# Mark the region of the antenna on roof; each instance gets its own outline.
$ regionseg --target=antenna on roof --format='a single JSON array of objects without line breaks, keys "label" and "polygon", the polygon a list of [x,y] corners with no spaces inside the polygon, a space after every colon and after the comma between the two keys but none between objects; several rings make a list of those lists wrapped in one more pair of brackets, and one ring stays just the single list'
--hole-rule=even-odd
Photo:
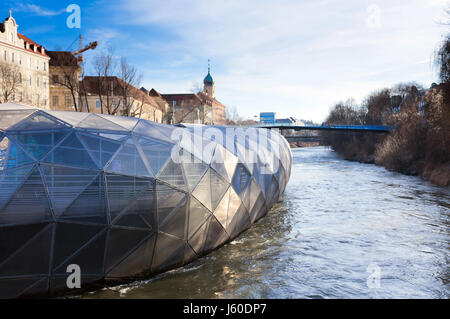
[{"label": "antenna on roof", "polygon": [[208,75],[210,72],[210,59],[208,59]]},{"label": "antenna on roof", "polygon": [[12,16],[12,11],[13,10],[9,9],[10,19]]}]

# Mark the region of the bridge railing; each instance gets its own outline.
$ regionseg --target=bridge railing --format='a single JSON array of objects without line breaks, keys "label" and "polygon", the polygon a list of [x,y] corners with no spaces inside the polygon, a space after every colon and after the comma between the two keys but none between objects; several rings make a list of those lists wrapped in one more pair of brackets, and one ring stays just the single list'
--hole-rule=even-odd
[{"label": "bridge railing", "polygon": [[260,124],[255,124],[254,127],[267,128],[290,128],[298,130],[332,130],[355,131],[375,131],[388,132],[392,130],[392,128],[388,126],[382,125],[330,125],[326,124],[322,125],[299,125],[287,123],[282,123],[266,124],[262,123]]}]

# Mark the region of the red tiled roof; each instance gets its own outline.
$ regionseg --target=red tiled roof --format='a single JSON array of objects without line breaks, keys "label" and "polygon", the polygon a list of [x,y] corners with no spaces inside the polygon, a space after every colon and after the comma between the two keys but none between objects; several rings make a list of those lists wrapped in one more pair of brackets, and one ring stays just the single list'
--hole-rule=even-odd
[{"label": "red tiled roof", "polygon": [[37,47],[37,51],[36,52],[32,49],[26,49],[26,45],[25,44],[23,48],[21,48],[29,52],[43,56],[48,57],[48,56],[46,53],[42,54],[42,47],[46,51],[44,47],[38,44],[24,35],[17,32],[18,38],[22,39],[25,43],[29,43],[29,44]]},{"label": "red tiled roof", "polygon": [[[156,102],[153,98],[141,90],[131,85],[129,89],[130,94],[133,98],[137,100],[142,101],[156,109],[161,110],[160,106]],[[98,83],[99,77],[97,76],[86,76],[82,81],[84,88],[88,94],[97,95],[99,92],[99,81]],[[114,87],[118,87],[121,85],[125,84],[125,82],[114,75],[113,77],[106,78],[110,81],[114,81]],[[114,95],[119,95],[118,93]]]}]

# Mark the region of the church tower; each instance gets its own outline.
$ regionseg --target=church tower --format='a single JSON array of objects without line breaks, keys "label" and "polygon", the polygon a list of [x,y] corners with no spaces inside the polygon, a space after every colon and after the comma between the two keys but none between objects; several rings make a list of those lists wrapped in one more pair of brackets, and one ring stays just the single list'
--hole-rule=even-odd
[{"label": "church tower", "polygon": [[208,60],[208,73],[204,79],[203,84],[204,82],[204,87],[203,92],[207,94],[209,96],[213,98],[215,97],[215,85],[212,77],[210,73],[210,60]]}]

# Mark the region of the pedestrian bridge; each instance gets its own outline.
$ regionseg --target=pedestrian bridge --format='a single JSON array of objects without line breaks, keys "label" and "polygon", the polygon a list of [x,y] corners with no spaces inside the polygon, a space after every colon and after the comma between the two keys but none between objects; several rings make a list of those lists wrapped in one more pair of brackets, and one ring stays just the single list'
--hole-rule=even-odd
[{"label": "pedestrian bridge", "polygon": [[287,123],[276,123],[274,124],[256,124],[255,127],[273,129],[287,130],[286,129],[298,131],[306,130],[325,131],[340,131],[363,132],[371,132],[390,133],[393,129],[392,127],[381,125],[316,125],[306,125],[308,126],[295,125]]}]

